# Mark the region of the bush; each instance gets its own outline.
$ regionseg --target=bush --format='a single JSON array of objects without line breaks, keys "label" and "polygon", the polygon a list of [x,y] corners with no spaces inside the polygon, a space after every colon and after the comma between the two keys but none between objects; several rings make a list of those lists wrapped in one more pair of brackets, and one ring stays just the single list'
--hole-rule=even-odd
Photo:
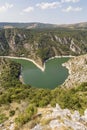
[{"label": "bush", "polygon": [[20,114],[15,120],[16,124],[19,125],[23,125],[29,121],[30,121],[32,117],[37,111],[36,105],[35,107],[32,103],[31,105],[28,106],[24,113],[25,114]]},{"label": "bush", "polygon": [[8,116],[7,118],[5,114],[0,114],[0,124],[7,120],[8,118]]},{"label": "bush", "polygon": [[30,120],[30,116],[26,114],[20,114],[15,120],[16,124],[20,126],[24,125],[26,123]]},{"label": "bush", "polygon": [[13,110],[12,109],[9,113],[9,116],[14,116],[15,115],[15,111]]}]

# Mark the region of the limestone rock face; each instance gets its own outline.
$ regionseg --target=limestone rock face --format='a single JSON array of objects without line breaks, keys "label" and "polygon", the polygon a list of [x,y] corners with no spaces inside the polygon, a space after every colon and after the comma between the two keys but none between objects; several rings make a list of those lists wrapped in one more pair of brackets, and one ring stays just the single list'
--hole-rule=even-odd
[{"label": "limestone rock face", "polygon": [[[73,111],[73,112],[68,109],[63,109],[57,104],[56,103],[56,107],[47,106],[46,108],[39,108],[37,114],[38,116],[40,112],[41,117],[40,115],[40,117],[37,116],[36,120],[35,118],[35,123],[33,127],[31,128],[30,129],[29,124],[25,124],[22,128],[19,128],[19,130],[87,130],[87,108],[84,112],[84,116],[83,114],[82,117],[78,111]],[[13,119],[11,120],[9,120],[4,123],[0,125],[0,130],[7,130],[7,129],[11,130],[15,130],[15,123]],[[32,125],[34,123],[32,119],[31,122]]]},{"label": "limestone rock face", "polygon": [[66,80],[63,85],[65,87],[69,87],[67,88],[72,87],[73,87],[80,84],[84,82],[87,82],[87,54],[85,55],[84,55],[72,58],[66,63],[63,64],[63,66],[65,66],[69,71],[69,75],[67,79]]},{"label": "limestone rock face", "polygon": [[[35,126],[32,130],[87,130],[87,108],[85,111],[83,116],[82,117],[78,111],[74,111],[73,113],[68,109],[61,109],[59,105],[57,103],[55,108],[50,107],[46,108],[46,111],[42,110],[41,111],[42,116],[40,120],[40,123]],[[43,120],[44,121],[47,121],[46,124],[42,125]]]},{"label": "limestone rock face", "polygon": [[84,115],[87,122],[87,108],[84,113]]}]

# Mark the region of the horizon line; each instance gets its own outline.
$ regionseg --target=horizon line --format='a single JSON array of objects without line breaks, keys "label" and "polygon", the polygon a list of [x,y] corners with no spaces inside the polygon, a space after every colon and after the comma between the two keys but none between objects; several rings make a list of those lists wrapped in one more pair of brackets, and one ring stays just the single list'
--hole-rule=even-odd
[{"label": "horizon line", "polygon": [[7,21],[3,22],[5,21],[0,21],[0,23],[20,23],[18,24],[23,23],[24,25],[24,23],[28,24],[29,23],[36,23],[47,24],[60,25],[69,25],[74,24],[87,23],[87,21],[76,22],[70,23],[61,23],[63,24],[59,23],[58,24],[56,23],[43,22],[33,22],[35,21],[30,22],[26,22],[20,21],[21,22],[13,21],[15,22],[9,21]]}]

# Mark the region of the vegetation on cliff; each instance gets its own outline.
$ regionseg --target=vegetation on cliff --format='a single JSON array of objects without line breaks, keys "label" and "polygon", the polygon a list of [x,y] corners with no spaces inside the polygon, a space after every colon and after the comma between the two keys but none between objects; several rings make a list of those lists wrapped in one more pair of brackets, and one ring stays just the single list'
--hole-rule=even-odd
[{"label": "vegetation on cliff", "polygon": [[83,30],[61,29],[37,29],[39,30],[35,29],[32,30],[28,29],[21,29],[15,28],[9,29],[10,28],[6,29],[1,29],[0,32],[0,55],[4,55],[17,56],[27,57],[32,59],[39,63],[39,62],[43,62],[42,63],[49,58],[56,55],[78,55],[87,53],[87,43],[86,45],[87,37],[87,30]]},{"label": "vegetation on cliff", "polygon": [[[33,116],[36,112],[38,107],[44,107],[50,104],[54,107],[57,102],[62,108],[68,108],[72,110],[78,110],[82,114],[85,109],[86,109],[87,105],[87,83],[82,83],[81,85],[77,86],[74,87],[70,89],[62,88],[59,87],[54,89],[55,90],[43,89],[35,88],[28,85],[26,85],[22,84],[19,80],[21,65],[9,60],[1,58],[0,61],[0,99],[0,116],[1,114],[0,122],[4,122],[5,120],[9,118],[9,116],[15,115],[16,110],[17,111],[22,109],[23,114],[22,115],[20,111],[19,114],[16,114],[16,118],[15,120],[17,124],[21,124],[22,125],[31,120]],[[17,107],[14,109],[11,108],[10,111],[8,110],[10,115],[8,115],[8,117],[4,115],[4,109],[6,112],[5,108],[7,109],[5,106],[3,110],[3,105],[8,106],[10,107],[12,103],[18,103],[21,108]],[[23,102],[25,102],[26,105],[22,108],[21,104]],[[14,114],[12,114],[13,112]]]}]

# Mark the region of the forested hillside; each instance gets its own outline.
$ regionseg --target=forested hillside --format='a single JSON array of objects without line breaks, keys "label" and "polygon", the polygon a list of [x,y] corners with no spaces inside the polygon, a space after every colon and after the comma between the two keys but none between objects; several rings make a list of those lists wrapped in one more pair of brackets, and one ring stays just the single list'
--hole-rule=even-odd
[{"label": "forested hillside", "polygon": [[5,55],[16,56],[27,57],[32,59],[36,61],[38,64],[42,64],[44,61],[53,56],[64,55],[78,55],[87,53],[87,31],[66,29],[38,29],[40,30],[34,29],[35,30],[21,29],[14,28],[12,29],[1,29],[0,32],[0,55]]}]

